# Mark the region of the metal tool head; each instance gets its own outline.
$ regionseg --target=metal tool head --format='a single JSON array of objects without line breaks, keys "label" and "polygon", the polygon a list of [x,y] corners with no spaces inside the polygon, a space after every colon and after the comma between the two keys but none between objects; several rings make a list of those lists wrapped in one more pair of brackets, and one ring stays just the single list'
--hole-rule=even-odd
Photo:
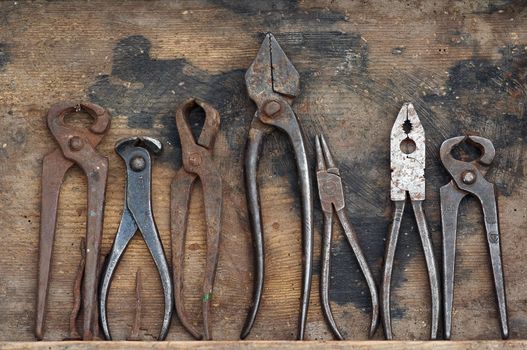
[{"label": "metal tool head", "polygon": [[345,205],[342,183],[339,170],[336,166],[333,159],[324,137],[321,135],[316,135],[316,142],[317,166],[317,180],[320,202],[321,200],[322,211],[332,213],[332,204],[337,211],[343,209]]},{"label": "metal tool head", "polygon": [[289,104],[292,104],[292,99],[298,95],[299,91],[299,74],[286,55],[272,34],[268,33],[265,37],[258,53],[255,59],[247,71],[245,77],[248,93],[251,98],[258,106],[262,106],[265,101],[278,97],[283,98],[285,97]]},{"label": "metal tool head", "polygon": [[425,132],[420,120],[412,103],[405,103],[402,107],[393,126],[391,133],[390,151],[391,169],[391,201],[400,201],[406,199],[406,192],[408,192],[411,200],[425,200],[425,179],[424,175],[425,165]]},{"label": "metal tool head", "polygon": [[134,137],[131,137],[119,140],[115,145],[115,150],[122,158],[126,151],[126,149],[130,148],[141,147],[146,149],[153,154],[157,155],[162,152],[162,143],[158,140],[150,137],[142,136],[138,136]]},{"label": "metal tool head", "polygon": [[[480,181],[486,183],[484,176],[488,172],[488,167],[492,162],[495,156],[495,149],[491,141],[485,138],[477,136],[461,136],[452,138],[443,142],[440,149],[440,157],[443,164],[452,177],[457,186],[462,189],[471,192],[478,191]],[[471,143],[481,151],[481,156],[477,159],[467,162],[453,158],[452,151],[455,147],[465,141]]]}]

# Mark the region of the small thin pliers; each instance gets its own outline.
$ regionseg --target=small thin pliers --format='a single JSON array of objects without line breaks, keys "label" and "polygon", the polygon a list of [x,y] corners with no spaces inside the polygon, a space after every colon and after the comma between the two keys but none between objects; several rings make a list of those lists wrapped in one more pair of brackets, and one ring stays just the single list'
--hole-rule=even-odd
[{"label": "small thin pliers", "polygon": [[106,305],[111,281],[118,264],[131,240],[139,229],[151,254],[160,276],[164,294],[164,314],[162,326],[158,339],[163,341],[166,337],[169,329],[173,309],[172,284],[170,273],[160,237],[153,217],[151,201],[151,154],[159,154],[162,149],[162,145],[158,140],[147,137],[132,137],[118,141],[115,146],[116,151],[126,164],[127,176],[125,195],[124,208],[119,227],[110,252],[107,256],[106,264],[101,274],[99,310],[103,332],[106,339],[111,340],[108,322]]},{"label": "small thin pliers", "polygon": [[[222,183],[220,173],[213,159],[213,146],[220,127],[220,116],[218,112],[205,102],[191,98],[183,103],[176,111],[176,122],[181,143],[183,167],[178,170],[172,182],[171,189],[171,222],[172,256],[175,306],[178,317],[185,329],[197,339],[211,340],[209,314],[213,291],[213,286],[218,262],[221,227],[222,205]],[[185,240],[191,195],[194,185],[199,178],[203,191],[206,222],[207,248],[202,300],[202,310],[204,329],[203,337],[196,329],[189,320],[183,302],[183,280]],[[188,116],[192,108],[200,106],[205,112],[205,120],[203,128],[196,143],[188,120]]]},{"label": "small thin pliers", "polygon": [[303,137],[298,119],[291,107],[294,98],[299,92],[299,74],[287,57],[272,34],[268,33],[265,37],[258,53],[255,59],[247,71],[245,77],[248,94],[258,107],[249,131],[245,157],[245,175],[248,207],[253,239],[253,244],[255,256],[255,276],[252,303],[241,334],[242,340],[248,336],[254,323],[259,308],[262,295],[264,279],[264,259],[263,232],[259,194],[256,180],[258,160],[261,149],[263,138],[277,128],[285,132],[288,136],[293,148],[298,169],[302,208],[303,266],[301,296],[301,308],[300,312],[297,338],[301,341],[304,337],[311,286],[312,274],[313,236],[313,209],[310,172]]},{"label": "small thin pliers", "polygon": [[395,209],[393,221],[387,241],[385,256],[381,294],[382,314],[385,338],[389,340],[393,339],[391,320],[390,295],[393,266],[396,248],[407,195],[410,197],[420,236],[425,258],[431,292],[431,339],[436,339],[439,320],[439,311],[440,307],[438,273],[429,232],[422,204],[425,199],[425,135],[423,127],[412,104],[405,103],[399,113],[391,132],[391,199],[395,204]]},{"label": "small thin pliers", "polygon": [[359,243],[357,234],[355,232],[344,211],[345,203],[342,181],[339,170],[336,166],[330,151],[323,136],[321,135],[316,137],[317,170],[317,179],[319,196],[324,217],[324,228],[321,259],[322,260],[320,290],[322,307],[326,319],[335,337],[340,340],[344,339],[337,326],[333,316],[329,301],[329,288],[333,214],[336,213],[339,220],[343,228],[344,233],[356,257],[363,274],[366,280],[370,293],[372,306],[372,315],[369,336],[371,338],[377,329],[379,322],[379,302],[377,290],[373,277]]},{"label": "small thin pliers", "polygon": [[[88,191],[86,239],[86,254],[82,287],[83,303],[83,340],[92,340],[98,326],[96,315],[96,300],[99,254],[103,225],[104,204],[108,171],[108,159],[97,152],[96,147],[102,140],[110,126],[111,117],[105,109],[92,103],[61,102],[52,106],[47,116],[48,127],[59,144],[60,148],[45,156],[43,160],[42,185],[41,223],[40,232],[39,265],[36,328],[36,339],[43,339],[45,313],[49,283],[52,251],[57,219],[57,211],[60,191],[66,172],[75,164],[79,165],[86,175]],[[88,130],[68,126],[64,120],[67,115],[80,111],[87,112],[95,121]]]},{"label": "small thin pliers", "polygon": [[[444,313],[445,339],[450,339],[452,330],[452,315],[454,280],[455,255],[457,228],[457,218],[460,202],[467,195],[471,194],[478,198],[482,206],[495,288],[498,305],[502,339],[507,339],[509,334],[505,288],[501,255],[499,222],[494,184],[487,181],[484,177],[495,156],[495,150],[491,141],[485,138],[476,136],[459,136],[444,141],[440,149],[440,155],[443,165],[452,177],[451,181],[440,188],[443,243]],[[451,153],[453,148],[466,140],[473,144],[481,150],[481,158],[468,162],[455,159]]]}]

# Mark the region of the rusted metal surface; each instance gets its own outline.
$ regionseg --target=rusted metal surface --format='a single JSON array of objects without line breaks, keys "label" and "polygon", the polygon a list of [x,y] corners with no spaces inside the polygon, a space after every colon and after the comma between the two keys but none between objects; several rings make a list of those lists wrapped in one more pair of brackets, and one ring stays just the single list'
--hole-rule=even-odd
[{"label": "rusted metal surface", "polygon": [[439,319],[439,278],[427,223],[422,204],[425,198],[425,133],[412,103],[405,103],[399,113],[391,132],[391,199],[395,205],[393,221],[386,245],[381,293],[382,316],[384,328],[385,338],[389,340],[393,339],[390,301],[392,276],[395,254],[407,193],[410,197],[424,253],[429,280],[431,295],[431,309],[432,307],[430,338],[437,339]]},{"label": "rusted metal surface", "polygon": [[318,191],[322,209],[324,213],[324,226],[321,259],[321,274],[320,291],[322,308],[326,319],[335,337],[340,340],[344,339],[337,326],[333,316],[329,301],[330,260],[331,256],[332,230],[332,223],[333,215],[335,212],[343,228],[345,236],[353,251],[368,285],[371,298],[372,310],[371,322],[369,330],[369,338],[373,336],[379,324],[379,301],[378,294],[374,279],[363,252],[360,246],[358,238],[344,211],[345,205],[344,193],[339,170],[334,161],[323,135],[316,136],[317,177]]},{"label": "rusted metal surface", "polygon": [[256,181],[258,160],[261,149],[263,137],[277,128],[285,132],[288,136],[293,148],[298,169],[302,208],[303,265],[301,295],[301,307],[299,319],[297,339],[302,340],[304,337],[311,286],[313,246],[313,206],[311,188],[310,168],[308,162],[303,138],[298,119],[291,107],[293,100],[299,93],[299,74],[287,57],[272,34],[268,32],[255,59],[247,71],[245,77],[248,95],[256,104],[258,108],[252,121],[247,141],[245,159],[245,173],[247,194],[247,202],[253,238],[254,256],[254,288],[251,306],[241,333],[242,340],[248,336],[256,318],[262,296],[264,277],[264,261],[263,230],[261,217],[260,198]]},{"label": "rusted metal surface", "polygon": [[103,332],[106,339],[111,340],[106,306],[112,278],[119,262],[128,245],[135,234],[139,230],[151,254],[159,273],[163,290],[165,306],[162,325],[158,339],[163,341],[168,334],[173,308],[172,293],[172,283],[169,268],[152,212],[151,175],[152,167],[151,154],[160,154],[163,145],[156,139],[148,137],[130,137],[116,142],[115,151],[126,163],[127,177],[124,208],[119,227],[111,250],[106,259],[106,265],[102,272],[99,302],[99,311]]},{"label": "rusted metal surface", "polygon": [[135,306],[135,310],[134,319],[130,334],[127,340],[132,341],[136,341],[140,340],[140,333],[142,313],[142,274],[141,269],[136,270],[135,289],[135,299],[136,301]]},{"label": "rusted metal surface", "polygon": [[[60,148],[45,156],[43,160],[39,262],[38,296],[36,326],[35,334],[38,340],[44,337],[44,327],[45,313],[49,282],[52,251],[57,218],[57,209],[60,190],[65,174],[74,164],[78,164],[87,177],[88,187],[86,245],[86,257],[83,280],[83,330],[82,339],[87,340],[93,339],[94,331],[98,326],[97,319],[94,314],[94,309],[96,305],[97,271],[103,222],[104,203],[108,170],[108,162],[107,158],[97,153],[95,149],[109,129],[111,117],[105,109],[92,103],[61,102],[52,106],[47,116],[48,127],[58,143]],[[67,115],[82,111],[87,112],[95,121],[88,130],[68,126],[64,120]]]},{"label": "rusted metal surface", "polygon": [[[443,237],[443,282],[444,294],[443,299],[445,316],[444,317],[445,338],[450,340],[452,332],[452,313],[456,248],[457,220],[459,205],[462,199],[467,195],[471,194],[478,198],[482,206],[495,290],[499,313],[501,335],[503,339],[507,339],[509,335],[506,298],[501,253],[499,222],[494,184],[485,179],[485,175],[495,156],[495,150],[491,141],[485,138],[476,136],[459,136],[444,141],[440,149],[441,160],[446,169],[452,177],[451,181],[440,188],[441,204],[441,213]],[[470,142],[481,150],[480,158],[470,162],[462,161],[454,158],[451,153],[453,148],[465,141]]]},{"label": "rusted metal surface", "polygon": [[81,306],[81,295],[82,279],[84,274],[84,270],[86,258],[86,244],[85,239],[86,238],[82,237],[79,244],[80,249],[81,257],[77,271],[73,287],[73,296],[74,302],[72,310],[69,321],[70,332],[68,340],[76,340],[80,339],[80,335],[77,329],[77,325],[76,325]]},{"label": "rusted metal surface", "polygon": [[[222,183],[218,167],[214,164],[213,153],[214,143],[220,127],[220,116],[218,112],[204,101],[192,98],[185,101],[176,111],[176,122],[181,143],[183,166],[177,172],[172,182],[171,189],[171,221],[172,255],[175,306],[178,317],[184,328],[195,338],[208,340],[212,339],[211,334],[209,316],[218,259],[221,229],[223,196],[222,191]],[[183,279],[185,244],[185,238],[187,230],[189,207],[192,190],[195,183],[199,178],[203,190],[206,227],[206,260],[203,284],[202,308],[204,335],[200,333],[189,320],[183,300]],[[197,142],[194,138],[188,120],[191,109],[201,107],[205,113],[205,119],[203,128]]]}]

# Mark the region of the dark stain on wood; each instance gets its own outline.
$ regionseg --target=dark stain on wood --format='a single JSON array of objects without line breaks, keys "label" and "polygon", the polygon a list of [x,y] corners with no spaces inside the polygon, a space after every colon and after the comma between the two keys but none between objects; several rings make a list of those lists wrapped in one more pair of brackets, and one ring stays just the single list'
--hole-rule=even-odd
[{"label": "dark stain on wood", "polygon": [[10,61],[10,53],[8,45],[4,43],[0,43],[0,70],[4,68],[5,64],[6,66]]}]

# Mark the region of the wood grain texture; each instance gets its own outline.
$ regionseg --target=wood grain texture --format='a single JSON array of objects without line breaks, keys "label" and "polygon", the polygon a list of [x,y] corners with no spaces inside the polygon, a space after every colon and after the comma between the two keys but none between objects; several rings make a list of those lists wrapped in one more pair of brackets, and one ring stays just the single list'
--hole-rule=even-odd
[{"label": "wood grain texture", "polygon": [[[3,249],[0,258],[0,341],[33,341],[34,335],[39,222],[41,157],[57,147],[43,119],[51,105],[60,100],[88,100],[106,107],[113,116],[112,127],[98,149],[110,159],[102,252],[109,252],[122,212],[124,193],[124,166],[112,147],[119,138],[148,134],[163,141],[165,152],[153,162],[153,211],[167,253],[170,257],[169,211],[170,181],[181,164],[180,147],[174,116],[176,105],[191,95],[205,99],[221,112],[221,132],[214,151],[224,184],[224,210],[220,257],[212,308],[212,334],[215,340],[237,340],[250,302],[252,287],[252,252],[242,172],[244,144],[255,107],[246,94],[243,75],[255,56],[265,32],[272,31],[301,76],[301,93],[292,105],[304,128],[310,158],[313,162],[314,134],[325,134],[344,179],[348,215],[357,232],[375,278],[379,283],[386,235],[393,211],[389,197],[389,132],[403,101],[413,101],[427,135],[427,200],[424,204],[439,262],[440,251],[439,187],[449,180],[439,160],[439,146],[445,138],[471,133],[492,139],[498,154],[487,176],[497,186],[511,339],[527,339],[527,284],[526,275],[527,183],[524,176],[526,157],[527,12],[524,1],[473,0],[459,1],[341,1],[136,1],[70,1],[0,2],[0,218]],[[266,138],[259,169],[266,249],[266,274],[263,302],[250,340],[294,340],[297,326],[301,265],[300,203],[292,150],[284,135],[277,132]],[[458,238],[453,339],[499,339],[499,328],[481,212],[477,201],[471,197],[462,203]],[[68,337],[68,319],[73,302],[72,288],[80,256],[78,246],[85,231],[86,183],[79,168],[68,172],[61,194],[54,252],[45,339],[57,341]],[[411,211],[405,212],[394,272],[393,329],[397,340],[425,340],[429,333],[429,291],[417,230]],[[154,340],[160,328],[163,302],[159,278],[143,240],[136,236],[119,266],[110,292],[109,315],[113,337],[120,341],[128,336],[134,319],[135,273],[141,267],[143,300],[141,340]],[[347,339],[366,340],[370,309],[367,288],[340,229],[335,229],[330,297],[337,322]],[[185,296],[188,311],[199,327],[205,231],[201,190],[198,185],[191,202],[185,271]],[[331,340],[331,334],[323,319],[319,303],[317,267],[314,276],[307,331],[308,340]],[[420,348],[445,346],[495,348],[505,343],[418,343],[408,345]],[[315,202],[315,267],[319,264],[321,217],[319,204]],[[168,340],[191,340],[174,316]],[[391,348],[389,342],[356,343],[359,348]],[[261,343],[249,348],[286,346],[293,343]],[[355,343],[316,343],[323,347],[346,347]],[[0,348],[22,348],[30,344],[0,344]],[[525,343],[510,342],[511,349],[525,347]],[[106,347],[127,347],[122,342]],[[234,343],[220,343],[227,349]]]}]

